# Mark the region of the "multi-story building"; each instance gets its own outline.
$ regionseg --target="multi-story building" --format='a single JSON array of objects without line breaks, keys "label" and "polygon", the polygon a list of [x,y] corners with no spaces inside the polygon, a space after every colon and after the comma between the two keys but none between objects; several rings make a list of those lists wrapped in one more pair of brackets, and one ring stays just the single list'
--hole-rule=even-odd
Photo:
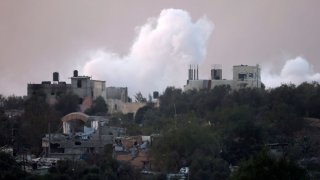
[{"label": "multi-story building", "polygon": [[53,82],[49,81],[44,81],[40,84],[28,84],[28,88],[27,93],[29,97],[36,94],[44,94],[48,103],[52,105],[56,103],[60,96],[70,93],[75,94],[79,96],[79,102],[81,111],[83,111],[91,106],[93,100],[100,96],[106,100],[106,85],[105,81],[96,80],[92,80],[90,76],[78,76],[78,72],[79,71],[75,70],[71,79],[71,84],[67,84],[66,82],[59,82],[59,73],[54,71],[53,76]]},{"label": "multi-story building", "polygon": [[222,78],[222,70],[221,65],[215,65],[211,70],[211,79],[203,79],[199,80],[198,77],[198,67],[194,66],[190,66],[189,70],[189,74],[188,78],[187,83],[184,87],[184,91],[191,90],[212,89],[217,86],[224,85],[228,85],[231,89],[236,90],[240,89],[241,88],[261,88],[261,76],[260,78],[261,71],[259,65],[253,66],[243,65],[239,65],[233,66],[233,79],[231,80],[227,80]]},{"label": "multi-story building", "polygon": [[66,82],[59,82],[59,73],[54,71],[53,76],[53,81],[44,81],[40,84],[28,84],[28,90],[27,88],[28,97],[31,97],[33,95],[45,95],[47,101],[50,105],[54,105],[60,97],[66,94],[71,93],[75,94],[79,97],[79,101],[80,109],[83,112],[90,107],[95,99],[100,96],[105,100],[108,106],[109,113],[125,113],[123,114],[131,113],[135,114],[137,110],[145,105],[145,103],[136,103],[129,102],[128,93],[128,87],[106,87],[106,82],[104,81],[91,79],[91,77],[87,76],[79,76],[77,70],[75,70],[71,78],[71,84],[67,84]]}]

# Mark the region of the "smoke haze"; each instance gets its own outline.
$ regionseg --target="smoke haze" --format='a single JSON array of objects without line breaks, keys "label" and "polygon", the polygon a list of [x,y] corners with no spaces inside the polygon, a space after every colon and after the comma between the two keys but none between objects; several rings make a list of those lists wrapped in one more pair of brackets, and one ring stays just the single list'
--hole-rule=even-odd
[{"label": "smoke haze", "polygon": [[[95,79],[106,80],[108,86],[128,86],[130,94],[149,86],[148,91],[161,90],[167,86],[175,84],[180,87],[186,82],[188,63],[202,62],[199,66],[199,78],[210,78],[210,68],[212,64],[222,64],[223,70],[223,78],[232,79],[232,66],[238,64],[261,65],[263,71],[269,71],[270,81],[281,77],[281,70],[284,66],[286,60],[294,59],[301,54],[306,61],[313,65],[313,73],[307,73],[311,76],[320,70],[320,38],[319,34],[320,30],[320,1],[314,0],[294,1],[290,0],[272,1],[255,1],[249,0],[235,1],[217,0],[213,1],[203,0],[192,1],[178,0],[163,0],[159,1],[141,0],[130,1],[124,0],[113,1],[107,0],[62,0],[48,1],[30,0],[26,1],[14,0],[0,0],[0,95],[27,95],[27,83],[40,83],[44,81],[52,80],[52,72],[60,72],[60,81],[70,82],[73,70],[79,70],[79,74],[91,76]],[[164,9],[168,9],[170,15],[164,15],[160,17],[159,13]],[[266,62],[274,65],[267,70]],[[169,8],[184,9],[170,11]],[[278,57],[286,54],[290,57]],[[268,84],[280,84],[280,81]],[[214,22],[214,32],[213,25],[210,21]],[[175,29],[170,30],[164,27]]]},{"label": "smoke haze", "polygon": [[213,25],[205,16],[200,18],[195,22],[193,22],[188,12],[178,9],[164,9],[157,18],[149,18],[145,24],[136,28],[136,36],[128,54],[123,56],[105,49],[94,51],[89,54],[89,60],[84,67],[84,73],[92,75],[97,79],[102,79],[107,81],[107,86],[127,86],[131,95],[140,91],[146,95],[154,90],[161,91],[168,86],[182,87],[185,83],[187,76],[187,68],[189,64],[196,64],[200,63],[205,59],[207,42],[213,29]]},{"label": "smoke haze", "polygon": [[298,57],[286,61],[280,72],[281,73],[276,73],[271,70],[276,68],[271,66],[267,67],[262,67],[262,81],[266,86],[267,87],[271,87],[271,88],[279,86],[282,84],[286,84],[291,83],[298,85],[302,83],[303,82],[314,82],[312,81],[320,82],[320,73],[315,73],[313,67],[314,66],[307,61],[307,60],[302,57],[298,56]]}]

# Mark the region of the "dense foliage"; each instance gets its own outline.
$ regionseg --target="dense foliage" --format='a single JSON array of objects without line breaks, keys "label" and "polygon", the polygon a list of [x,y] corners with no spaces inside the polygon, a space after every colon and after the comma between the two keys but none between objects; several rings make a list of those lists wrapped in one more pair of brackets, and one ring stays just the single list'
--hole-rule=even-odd
[{"label": "dense foliage", "polygon": [[58,98],[58,102],[55,105],[55,109],[61,113],[63,115],[64,115],[68,114],[72,112],[76,112],[79,111],[79,104],[83,103],[81,102],[79,102],[80,97],[75,94],[71,93],[68,93],[63,95]]},{"label": "dense foliage", "polygon": [[[238,165],[256,155],[269,144],[278,143],[285,143],[289,144],[283,155],[294,161],[297,161],[307,157],[315,157],[319,156],[319,151],[312,151],[299,142],[302,130],[309,127],[309,124],[305,121],[305,117],[320,118],[320,111],[316,111],[320,106],[320,85],[317,83],[304,83],[296,87],[290,84],[267,90],[263,89],[241,89],[237,91],[233,91],[227,86],[221,86],[217,87],[212,90],[193,91],[183,92],[182,90],[169,87],[160,98],[160,108],[144,108],[138,116],[145,130],[153,129],[154,132],[158,132],[163,135],[154,145],[152,149],[152,153],[157,165],[160,170],[176,172],[183,166],[187,166],[191,167],[191,175],[194,180],[200,177],[206,178],[224,179],[230,174],[228,165]],[[318,139],[312,139],[313,146],[319,147],[319,143],[315,142]],[[220,167],[216,167],[217,163],[214,162],[219,162]]]},{"label": "dense foliage", "polygon": [[16,162],[14,158],[8,154],[1,152],[0,153],[0,179],[8,179],[13,180],[18,179],[22,179],[26,177],[27,173],[23,172],[20,165]]},{"label": "dense foliage", "polygon": [[90,115],[106,115],[106,114],[108,110],[107,104],[106,103],[104,99],[102,99],[104,98],[100,96],[96,98],[93,102],[92,106],[84,112],[87,114]]},{"label": "dense foliage", "polygon": [[257,179],[261,180],[280,179],[285,179],[298,180],[307,179],[307,172],[293,162],[284,158],[277,159],[270,157],[265,150],[256,156],[247,161],[242,163],[237,171],[232,175],[231,180],[253,180]]},{"label": "dense foliage", "polygon": [[[310,124],[309,118],[320,124],[320,85],[316,83],[304,83],[298,86],[288,84],[272,89],[241,89],[233,92],[228,86],[218,86],[211,90],[191,91],[184,92],[180,89],[168,87],[159,99],[161,107],[157,107],[150,101],[133,116],[117,114],[110,118],[110,122],[117,125],[127,127],[129,135],[146,135],[155,134],[151,149],[152,167],[158,172],[177,172],[181,167],[188,166],[191,172],[190,179],[259,179],[263,177],[277,179],[283,178],[288,179],[303,179],[308,175],[301,167],[307,168],[309,175],[320,170],[320,163],[314,160],[320,156],[319,132],[316,126]],[[12,145],[21,152],[26,150],[36,154],[41,154],[41,139],[47,131],[55,132],[59,131],[61,117],[67,113],[78,110],[79,98],[71,94],[60,99],[54,107],[48,105],[45,96],[40,93],[25,100],[15,96],[7,97],[0,96],[0,145]],[[125,164],[120,164],[107,156],[98,156],[85,163],[76,163],[72,161],[60,162],[50,173],[46,178],[57,179],[100,179],[105,176],[109,179],[138,177],[133,169]],[[107,109],[106,104],[102,98],[97,98],[87,113],[95,115],[105,114]],[[286,145],[280,156],[272,157],[265,150],[278,143]],[[15,108],[24,110],[23,116],[10,117],[4,112]],[[147,102],[139,92],[136,97],[137,101]],[[275,176],[262,175],[273,171]],[[313,160],[312,164],[308,163],[309,159]],[[240,167],[234,171],[233,167]]]}]

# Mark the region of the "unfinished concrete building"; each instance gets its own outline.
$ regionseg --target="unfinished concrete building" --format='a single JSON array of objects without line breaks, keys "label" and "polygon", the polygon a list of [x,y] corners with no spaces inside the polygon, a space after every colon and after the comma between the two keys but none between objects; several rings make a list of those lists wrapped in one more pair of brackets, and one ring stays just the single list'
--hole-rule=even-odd
[{"label": "unfinished concrete building", "polygon": [[28,84],[28,90],[27,88],[28,97],[31,97],[33,95],[45,95],[47,101],[50,105],[54,105],[60,97],[69,93],[75,94],[79,97],[79,101],[80,111],[83,112],[90,107],[95,99],[100,96],[104,99],[108,106],[109,113],[125,113],[123,114],[131,113],[135,114],[137,110],[145,105],[145,103],[135,103],[129,102],[128,91],[128,87],[106,87],[106,82],[104,81],[91,79],[91,77],[87,76],[79,76],[77,70],[75,70],[71,78],[71,84],[67,84],[66,82],[59,82],[59,73],[54,71],[53,76],[53,81],[44,81],[40,84]]},{"label": "unfinished concrete building", "polygon": [[106,98],[109,99],[115,99],[119,100],[123,102],[128,102],[128,88],[126,87],[107,87],[106,90]]},{"label": "unfinished concrete building", "polygon": [[56,103],[58,98],[64,95],[69,93],[73,93],[79,96],[79,104],[82,112],[83,111],[91,106],[93,100],[100,96],[106,100],[106,85],[105,81],[97,80],[93,80],[88,76],[79,76],[77,70],[75,70],[71,79],[71,84],[67,84],[66,82],[59,82],[59,73],[54,71],[53,76],[53,81],[44,81],[40,84],[28,84],[27,93],[29,98],[34,95],[44,94],[48,103],[52,105]]},{"label": "unfinished concrete building", "polygon": [[[190,65],[189,73],[187,83],[184,87],[184,91],[191,90],[212,89],[217,86],[226,85],[230,86],[231,89],[236,90],[243,88],[261,88],[261,75],[260,77],[261,71],[259,65],[253,66],[243,65],[239,65],[233,66],[233,79],[231,80],[227,80],[222,78],[222,70],[221,65],[214,65],[211,70],[211,79],[203,79],[199,80],[198,77],[198,67],[194,65],[192,66]],[[196,75],[193,74],[196,73]],[[196,67],[197,69],[194,68]]]},{"label": "unfinished concrete building", "polygon": [[78,159],[85,159],[89,154],[93,154],[102,152],[105,145],[112,145],[116,137],[120,137],[126,135],[126,129],[117,127],[112,127],[108,125],[108,121],[105,117],[99,116],[89,116],[83,113],[79,112],[76,112],[68,114],[61,119],[63,123],[63,133],[48,133],[42,140],[42,147],[44,148],[45,154],[49,157],[61,158]]}]

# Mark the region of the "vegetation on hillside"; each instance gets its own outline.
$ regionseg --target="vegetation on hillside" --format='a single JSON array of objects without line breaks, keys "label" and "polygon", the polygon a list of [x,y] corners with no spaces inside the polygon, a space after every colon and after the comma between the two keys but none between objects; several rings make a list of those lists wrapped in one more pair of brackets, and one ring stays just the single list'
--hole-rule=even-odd
[{"label": "vegetation on hillside", "polygon": [[[298,86],[288,84],[272,89],[241,89],[233,92],[228,86],[218,86],[211,90],[193,91],[184,92],[180,89],[168,87],[159,99],[161,107],[157,108],[149,101],[146,106],[138,110],[135,117],[119,114],[111,116],[111,122],[127,128],[129,135],[143,135],[159,134],[152,144],[151,151],[154,169],[160,172],[176,172],[182,167],[186,166],[190,167],[190,179],[258,179],[262,177],[277,179],[304,179],[310,176],[317,177],[316,173],[320,171],[319,159],[311,164],[307,160],[320,158],[319,146],[320,145],[318,127],[311,126],[305,117],[314,118],[313,121],[319,121],[320,115],[320,85],[316,83],[304,83]],[[48,105],[45,100],[45,96],[38,94],[25,101],[20,97],[7,97],[0,96],[0,101],[3,105],[0,109],[0,145],[13,145],[32,152],[38,155],[41,154],[41,139],[48,130],[49,121],[51,133],[59,131],[60,119],[63,115],[79,108],[78,103],[73,103],[76,98],[72,95],[60,99],[57,105],[53,107]],[[120,165],[111,158],[105,159],[100,157],[101,161],[88,162],[82,170],[77,173],[89,178],[98,179],[112,171],[118,171],[123,168],[122,174],[138,177],[132,169],[126,165]],[[107,105],[98,98],[86,113],[98,115],[106,113]],[[58,167],[72,166],[71,162],[64,162],[55,169],[51,170],[52,175],[62,177],[70,174],[67,167],[60,171]],[[5,115],[5,110],[16,108],[25,109],[21,117],[9,117]],[[280,149],[282,154],[274,157],[269,149],[278,144],[284,144],[284,148]],[[262,175],[273,171],[275,176]],[[139,94],[135,99],[142,99]],[[119,176],[111,173],[112,177]]]}]

